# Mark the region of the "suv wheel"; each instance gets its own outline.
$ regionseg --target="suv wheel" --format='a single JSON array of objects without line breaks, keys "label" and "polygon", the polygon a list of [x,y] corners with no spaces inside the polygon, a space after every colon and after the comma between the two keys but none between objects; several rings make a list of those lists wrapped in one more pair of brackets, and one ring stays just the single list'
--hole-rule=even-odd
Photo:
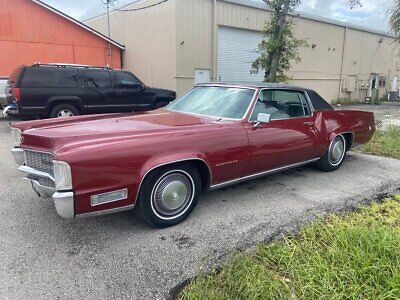
[{"label": "suv wheel", "polygon": [[51,118],[55,118],[70,117],[79,115],[79,111],[73,106],[68,104],[59,104],[61,105],[56,105],[51,111],[49,117]]},{"label": "suv wheel", "polygon": [[156,227],[166,227],[174,225],[180,222],[188,216],[197,204],[201,189],[201,181],[198,171],[190,165],[186,164],[180,165],[173,165],[161,168],[151,172],[143,181],[138,206],[141,217],[150,225]]}]

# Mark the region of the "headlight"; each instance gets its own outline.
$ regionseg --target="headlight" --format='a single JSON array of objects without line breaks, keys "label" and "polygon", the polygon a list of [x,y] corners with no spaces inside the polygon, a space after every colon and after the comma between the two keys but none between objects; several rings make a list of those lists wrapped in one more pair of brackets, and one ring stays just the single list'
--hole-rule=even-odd
[{"label": "headlight", "polygon": [[59,161],[53,160],[53,166],[55,183],[56,189],[57,191],[64,190],[72,190],[72,182],[71,169],[68,163],[61,161]]},{"label": "headlight", "polygon": [[21,144],[21,139],[22,133],[20,129],[16,128],[11,128],[11,138],[12,136],[13,143],[15,147],[19,147]]}]

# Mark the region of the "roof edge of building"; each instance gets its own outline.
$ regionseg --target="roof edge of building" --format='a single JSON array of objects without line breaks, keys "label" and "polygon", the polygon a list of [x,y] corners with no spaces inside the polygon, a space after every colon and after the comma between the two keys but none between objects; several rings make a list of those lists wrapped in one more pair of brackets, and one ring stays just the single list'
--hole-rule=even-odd
[{"label": "roof edge of building", "polygon": [[72,17],[53,7],[39,0],[30,0],[33,2],[41,6],[66,19],[83,28],[84,29],[89,31],[101,38],[112,44],[117,47],[123,50],[125,49],[125,45],[121,44],[114,40],[108,37],[96,30],[87,25],[80,21]]},{"label": "roof edge of building", "polygon": [[[389,32],[384,31],[346,22],[333,19],[302,12],[296,11],[290,15],[306,19],[325,23],[342,27],[346,27],[352,29],[384,36],[394,38],[395,36]],[[217,0],[219,1],[250,7],[260,9],[267,11],[273,11],[268,9],[265,4],[247,0]],[[128,3],[120,8],[126,8],[126,7],[146,1],[147,0],[133,0],[132,2]],[[87,22],[105,15],[104,13],[98,15],[87,18],[82,22]],[[111,13],[119,12],[115,11]]]},{"label": "roof edge of building", "polygon": [[[394,35],[389,32],[384,31],[363,26],[355,24],[337,20],[312,14],[296,11],[290,15],[302,18],[334,25],[342,27],[345,27],[361,31],[372,33],[389,37],[394,38]],[[236,4],[248,7],[251,7],[268,11],[273,11],[268,9],[265,4],[246,0],[217,0],[220,1]]]}]

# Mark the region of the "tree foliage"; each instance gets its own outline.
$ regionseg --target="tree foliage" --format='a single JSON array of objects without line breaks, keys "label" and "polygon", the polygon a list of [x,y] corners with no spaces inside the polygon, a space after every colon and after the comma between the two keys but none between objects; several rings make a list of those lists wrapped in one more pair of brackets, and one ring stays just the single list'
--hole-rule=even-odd
[{"label": "tree foliage", "polygon": [[291,78],[285,75],[285,72],[290,69],[292,62],[299,62],[301,59],[299,55],[299,48],[308,46],[307,41],[302,39],[298,39],[294,36],[293,29],[294,22],[292,17],[287,15],[294,10],[300,2],[300,0],[265,0],[265,2],[273,12],[271,20],[266,22],[263,31],[263,39],[259,45],[257,51],[259,55],[252,65],[252,73],[257,73],[261,70],[265,71],[264,81],[271,82],[284,82]]},{"label": "tree foliage", "polygon": [[[292,62],[297,63],[301,61],[299,54],[299,48],[308,46],[307,40],[302,39],[298,39],[294,36],[293,29],[294,22],[293,17],[289,15],[301,2],[301,0],[263,0],[273,12],[271,20],[266,23],[263,30],[263,40],[259,45],[257,51],[259,55],[257,59],[253,62],[251,73],[256,73],[265,70],[264,81],[273,82],[283,82],[291,79],[284,73],[290,69]],[[397,15],[393,18],[393,22],[396,26],[391,25],[397,29],[397,34],[400,39],[400,0],[395,0],[397,7],[395,11]],[[349,0],[350,9],[362,6],[362,0]]]},{"label": "tree foliage", "polygon": [[389,20],[392,31],[396,38],[397,42],[400,42],[400,0],[394,0],[392,8],[389,11]]}]

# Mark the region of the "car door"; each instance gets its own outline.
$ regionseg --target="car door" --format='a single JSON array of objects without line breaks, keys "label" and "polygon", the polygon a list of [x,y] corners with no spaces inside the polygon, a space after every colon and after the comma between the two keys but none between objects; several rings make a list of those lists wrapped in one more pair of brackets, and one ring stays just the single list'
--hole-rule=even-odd
[{"label": "car door", "polygon": [[[314,120],[310,106],[303,91],[278,89],[265,89],[260,91],[259,97],[249,120],[246,125],[249,141],[250,151],[252,158],[251,173],[256,173],[291,165],[309,160],[314,158],[316,138],[315,135]],[[257,118],[259,113],[265,113],[270,115],[270,121],[266,123],[261,123],[255,126]]]},{"label": "car door", "polygon": [[130,110],[140,110],[140,108],[145,108],[151,104],[151,101],[146,101],[145,90],[145,85],[136,77],[132,73],[125,71],[115,71],[115,88],[114,101],[118,103],[123,107]]},{"label": "car door", "polygon": [[91,113],[95,113],[118,112],[123,111],[119,105],[119,103],[115,101],[115,91],[112,86],[110,70],[106,69],[86,69],[85,71],[86,91],[83,102],[87,112]]}]

